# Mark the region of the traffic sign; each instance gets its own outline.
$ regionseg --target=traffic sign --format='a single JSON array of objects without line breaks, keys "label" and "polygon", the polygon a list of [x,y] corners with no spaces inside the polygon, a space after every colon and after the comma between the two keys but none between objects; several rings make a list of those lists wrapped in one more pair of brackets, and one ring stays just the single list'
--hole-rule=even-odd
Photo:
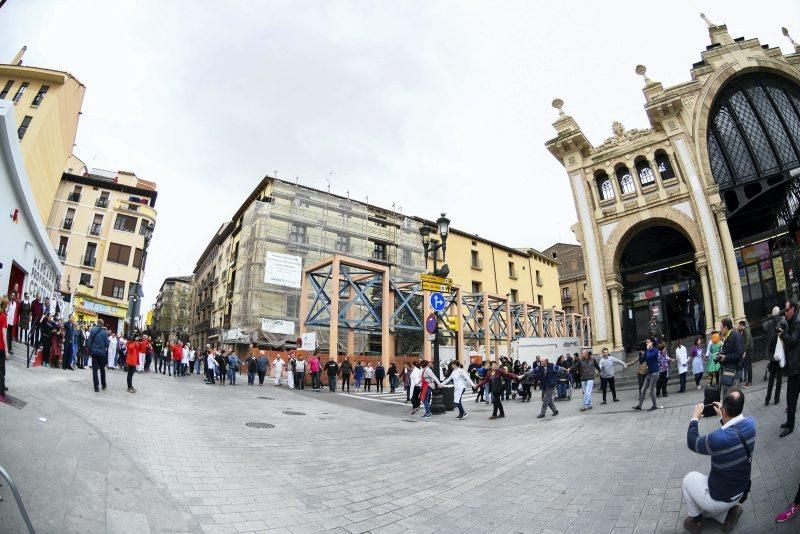
[{"label": "traffic sign", "polygon": [[458,317],[456,316],[446,316],[445,321],[449,330],[454,331],[458,331],[459,329],[459,324]]},{"label": "traffic sign", "polygon": [[433,310],[439,312],[443,311],[446,305],[446,300],[440,292],[433,292],[430,297],[430,303]]},{"label": "traffic sign", "polygon": [[452,293],[452,286],[449,284],[444,284],[428,282],[422,281],[422,290],[425,291],[437,292],[446,293]]},{"label": "traffic sign", "polygon": [[436,314],[432,313],[427,316],[425,323],[425,327],[428,334],[435,334],[438,326],[438,322]]},{"label": "traffic sign", "polygon": [[435,341],[436,337],[436,334],[428,334],[427,337],[428,341]]}]

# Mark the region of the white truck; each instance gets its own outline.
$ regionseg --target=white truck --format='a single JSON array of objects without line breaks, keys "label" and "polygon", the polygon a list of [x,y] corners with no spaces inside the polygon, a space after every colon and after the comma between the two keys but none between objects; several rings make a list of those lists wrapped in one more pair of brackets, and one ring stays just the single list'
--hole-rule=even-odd
[{"label": "white truck", "polygon": [[571,354],[580,353],[581,349],[580,339],[576,337],[565,337],[543,338],[538,337],[534,338],[521,338],[511,342],[512,359],[531,364],[538,355],[544,358],[548,358],[549,362],[555,363],[558,357],[568,353]]}]

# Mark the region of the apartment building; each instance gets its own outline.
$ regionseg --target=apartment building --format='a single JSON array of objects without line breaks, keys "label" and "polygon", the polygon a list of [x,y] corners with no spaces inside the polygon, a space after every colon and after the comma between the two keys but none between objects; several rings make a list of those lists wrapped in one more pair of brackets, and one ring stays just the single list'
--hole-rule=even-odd
[{"label": "apartment building", "polygon": [[74,295],[74,309],[79,322],[91,322],[101,317],[111,329],[122,333],[129,314],[129,306],[135,295],[141,296],[141,289],[136,287],[145,269],[144,259],[147,240],[155,228],[157,189],[155,183],[137,177],[134,173],[123,171],[87,170],[80,160],[73,156],[61,178],[47,224],[47,229],[52,245],[65,268],[60,283],[61,293]]},{"label": "apartment building", "polygon": [[12,102],[15,109],[17,135],[38,214],[43,222],[47,223],[61,179],[61,175],[73,151],[81,109],[86,87],[68,72],[22,65],[23,48],[10,64],[0,64],[0,99]]},{"label": "apartment building", "polygon": [[188,341],[190,328],[192,276],[175,276],[166,278],[160,288],[153,307],[150,328],[155,338],[164,341],[172,341],[177,340]]},{"label": "apartment building", "polygon": [[559,262],[559,279],[561,307],[567,313],[576,313],[591,318],[591,301],[589,293],[583,256],[583,251],[581,245],[562,243],[557,243],[542,251],[545,256],[550,257]]}]

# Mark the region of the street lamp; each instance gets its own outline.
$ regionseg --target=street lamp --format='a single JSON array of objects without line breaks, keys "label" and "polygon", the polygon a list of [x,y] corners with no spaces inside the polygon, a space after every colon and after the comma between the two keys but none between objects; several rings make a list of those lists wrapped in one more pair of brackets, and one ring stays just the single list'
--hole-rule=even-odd
[{"label": "street lamp", "polygon": [[[446,277],[449,273],[449,268],[446,263],[446,244],[449,233],[450,221],[443,212],[436,222],[436,229],[423,224],[420,230],[424,252],[426,270],[428,266],[429,256],[433,261],[433,276]],[[434,334],[433,367],[437,377],[440,377],[439,341],[438,334],[440,318],[440,312],[434,311],[436,318],[436,327]],[[443,414],[445,410],[441,388],[435,388],[432,394],[431,411],[436,414]],[[442,250],[442,266],[438,266],[438,250]],[[438,231],[440,240],[432,239],[431,234]]]},{"label": "street lamp", "polygon": [[141,296],[141,277],[142,269],[146,261],[147,253],[154,229],[154,224],[151,223],[144,227],[144,233],[143,231],[144,240],[142,252],[142,257],[138,268],[134,294],[129,296],[129,319],[127,337],[129,340],[133,334],[134,322],[138,315]]}]

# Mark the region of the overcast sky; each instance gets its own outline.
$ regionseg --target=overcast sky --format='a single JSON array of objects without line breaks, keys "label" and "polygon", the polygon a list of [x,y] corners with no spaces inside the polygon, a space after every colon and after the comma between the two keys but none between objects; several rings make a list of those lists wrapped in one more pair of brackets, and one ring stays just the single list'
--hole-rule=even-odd
[{"label": "overcast sky", "polygon": [[700,10],[717,24],[726,23],[733,36],[755,37],[791,51],[779,28],[787,25],[800,42],[800,1],[679,1],[654,9],[651,2],[380,1],[64,0],[9,0],[0,13],[0,62],[9,62],[22,45],[29,46],[23,64],[69,71],[87,86],[75,151],[90,167],[131,171],[158,184],[158,220],[144,284],[148,308],[165,276],[188,274],[220,223],[228,220],[265,173],[319,188],[330,186],[333,192],[432,219],[445,210],[456,227],[508,245],[542,249],[557,241],[575,242],[570,226],[577,220],[566,174],[543,144],[554,135],[552,98],[559,97],[595,146],[611,134],[611,121],[620,120],[628,128],[649,126],[643,109],[642,79],[633,72],[638,62],[647,65],[649,78],[671,85],[689,80],[689,70],[709,41]]}]

